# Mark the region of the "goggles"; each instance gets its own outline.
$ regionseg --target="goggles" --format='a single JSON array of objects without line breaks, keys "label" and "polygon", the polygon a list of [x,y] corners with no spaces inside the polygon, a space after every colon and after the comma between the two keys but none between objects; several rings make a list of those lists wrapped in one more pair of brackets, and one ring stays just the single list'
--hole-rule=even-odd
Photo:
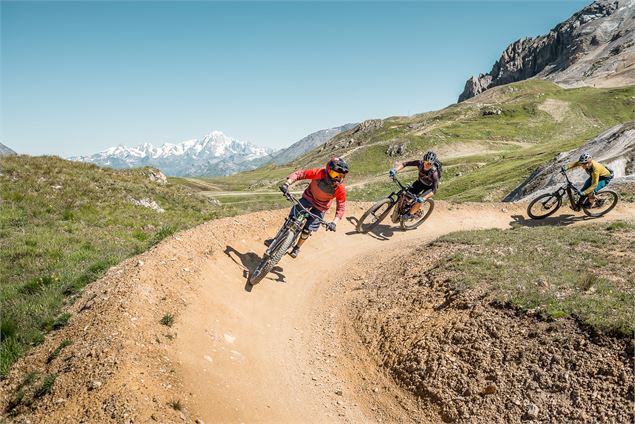
[{"label": "goggles", "polygon": [[334,180],[341,181],[346,175],[347,174],[343,173],[331,169],[330,171],[329,169],[329,174],[330,178]]},{"label": "goggles", "polygon": [[425,160],[424,162],[423,160],[423,165],[427,167],[428,167],[432,166],[432,162]]}]

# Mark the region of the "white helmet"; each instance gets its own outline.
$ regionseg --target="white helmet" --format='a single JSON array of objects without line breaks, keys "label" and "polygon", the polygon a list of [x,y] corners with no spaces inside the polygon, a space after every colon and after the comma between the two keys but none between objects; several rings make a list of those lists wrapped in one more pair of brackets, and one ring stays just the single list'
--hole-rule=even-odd
[{"label": "white helmet", "polygon": [[579,163],[584,164],[589,162],[590,160],[591,162],[591,156],[589,153],[585,152],[581,154],[579,158]]}]

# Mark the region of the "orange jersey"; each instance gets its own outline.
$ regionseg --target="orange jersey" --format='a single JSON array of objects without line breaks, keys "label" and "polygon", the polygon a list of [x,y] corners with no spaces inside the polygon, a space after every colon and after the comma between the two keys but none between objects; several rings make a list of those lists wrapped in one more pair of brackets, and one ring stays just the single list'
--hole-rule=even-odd
[{"label": "orange jersey", "polygon": [[286,179],[291,183],[304,179],[308,179],[312,180],[303,194],[303,198],[308,200],[319,210],[324,212],[328,210],[335,198],[337,204],[336,211],[336,217],[340,218],[344,217],[346,197],[346,191],[343,183],[336,183],[329,179],[324,168],[314,168],[316,169],[299,170],[289,175]]}]

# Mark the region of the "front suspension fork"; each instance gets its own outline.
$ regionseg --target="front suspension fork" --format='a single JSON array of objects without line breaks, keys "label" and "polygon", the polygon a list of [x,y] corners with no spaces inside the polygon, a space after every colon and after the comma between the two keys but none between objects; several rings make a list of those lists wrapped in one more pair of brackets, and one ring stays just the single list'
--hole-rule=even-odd
[{"label": "front suspension fork", "polygon": [[570,187],[567,187],[567,195],[569,199],[571,207],[574,211],[577,205],[577,201],[574,198],[573,193]]}]

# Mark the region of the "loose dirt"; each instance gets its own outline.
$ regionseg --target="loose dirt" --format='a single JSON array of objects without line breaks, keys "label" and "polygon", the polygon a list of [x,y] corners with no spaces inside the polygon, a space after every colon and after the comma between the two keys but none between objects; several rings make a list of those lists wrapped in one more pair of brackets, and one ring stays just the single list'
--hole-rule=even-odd
[{"label": "loose dirt", "polygon": [[449,256],[460,249],[456,246],[435,242],[423,248],[412,249],[411,255],[387,259],[382,268],[400,270],[391,274],[376,270],[360,279],[357,290],[348,297],[354,305],[349,320],[379,364],[404,388],[416,396],[420,407],[416,418],[426,422],[479,423],[484,422],[520,423],[524,421],[551,422],[633,422],[633,399],[635,376],[632,369],[633,355],[633,341],[604,335],[583,328],[571,319],[545,320],[538,311],[519,312],[497,301],[482,287],[458,291],[452,283],[452,274],[445,267]]},{"label": "loose dirt", "polygon": [[[104,277],[87,288],[66,307],[72,315],[67,326],[55,332],[16,364],[0,388],[3,408],[13,401],[13,414],[2,415],[11,423],[103,423],[176,422],[241,423],[340,422],[344,423],[436,421],[443,411],[423,413],[417,391],[409,391],[396,384],[389,368],[382,367],[350,319],[351,297],[385,258],[403,255],[443,234],[457,230],[510,226],[524,211],[524,205],[496,204],[449,204],[439,201],[431,218],[419,229],[405,233],[390,225],[382,226],[376,235],[353,234],[354,218],[339,224],[337,233],[319,232],[308,241],[297,260],[285,257],[271,275],[251,290],[246,284],[246,270],[254,268],[264,250],[263,239],[273,235],[288,211],[269,211],[212,221],[169,238],[147,252],[110,269]],[[609,217],[635,220],[635,208],[622,204]],[[349,204],[349,216],[360,216],[369,204]],[[49,391],[42,394],[43,376],[56,377]],[[49,356],[64,339],[73,342],[53,358]],[[39,372],[32,383],[23,381],[28,372]],[[159,323],[169,315],[175,319],[172,327]],[[440,332],[445,318],[436,324]]]}]

